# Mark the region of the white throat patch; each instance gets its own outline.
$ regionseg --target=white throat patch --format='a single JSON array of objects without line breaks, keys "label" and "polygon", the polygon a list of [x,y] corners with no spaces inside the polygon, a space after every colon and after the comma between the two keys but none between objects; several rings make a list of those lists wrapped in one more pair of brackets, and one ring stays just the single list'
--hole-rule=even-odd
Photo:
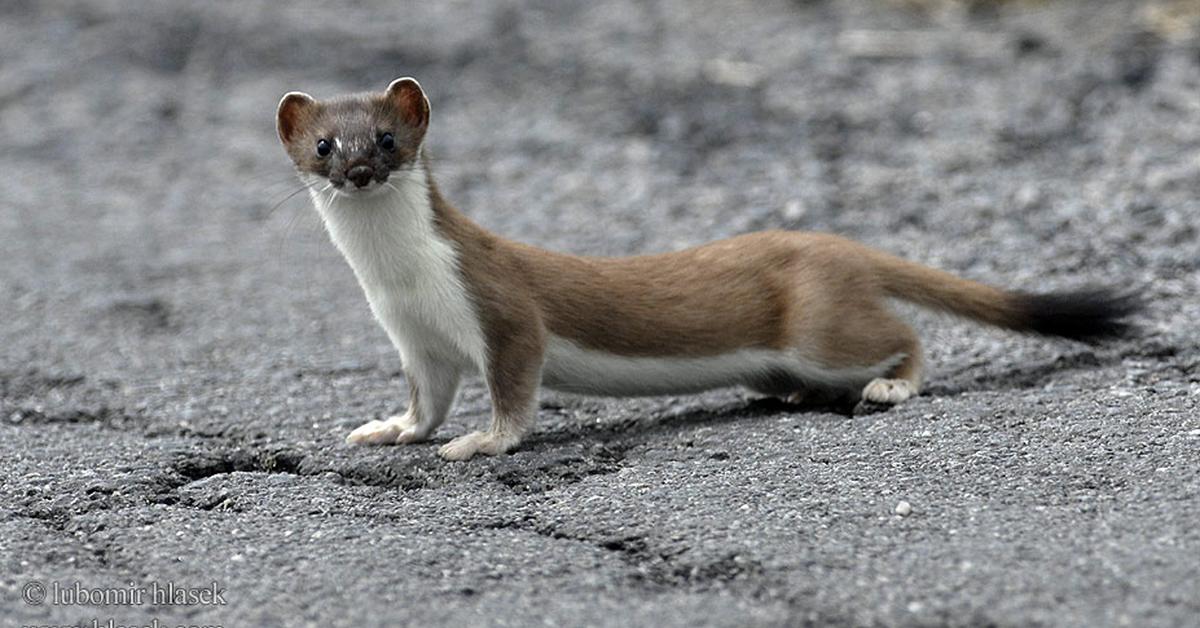
[{"label": "white throat patch", "polygon": [[462,278],[454,245],[442,237],[436,229],[424,168],[395,171],[381,189],[347,195],[318,191],[320,186],[313,186],[311,196],[332,240],[351,266],[365,293],[372,311],[400,353],[406,369],[417,369],[430,360],[444,361],[486,372],[486,348],[477,313]]}]

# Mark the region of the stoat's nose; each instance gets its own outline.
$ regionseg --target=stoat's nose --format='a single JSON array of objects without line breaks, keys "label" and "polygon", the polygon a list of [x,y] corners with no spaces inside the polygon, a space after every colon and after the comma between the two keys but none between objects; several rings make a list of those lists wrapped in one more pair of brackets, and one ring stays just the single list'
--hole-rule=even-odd
[{"label": "stoat's nose", "polygon": [[368,185],[372,179],[374,175],[373,169],[367,165],[358,165],[349,169],[346,174],[347,179],[354,182],[357,188],[362,188]]}]

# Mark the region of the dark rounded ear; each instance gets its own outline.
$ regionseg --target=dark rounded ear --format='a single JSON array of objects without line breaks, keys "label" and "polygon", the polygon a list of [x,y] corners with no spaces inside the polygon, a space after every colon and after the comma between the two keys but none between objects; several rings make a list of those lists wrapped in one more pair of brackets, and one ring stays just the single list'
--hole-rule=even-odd
[{"label": "dark rounded ear", "polygon": [[419,83],[411,77],[403,77],[395,80],[390,83],[386,91],[386,97],[396,110],[401,120],[410,127],[423,131],[428,125],[430,113],[429,103]]},{"label": "dark rounded ear", "polygon": [[301,127],[310,108],[315,104],[315,100],[306,93],[298,92],[288,92],[281,100],[277,109],[277,129],[279,137],[284,144],[290,143],[294,138]]}]

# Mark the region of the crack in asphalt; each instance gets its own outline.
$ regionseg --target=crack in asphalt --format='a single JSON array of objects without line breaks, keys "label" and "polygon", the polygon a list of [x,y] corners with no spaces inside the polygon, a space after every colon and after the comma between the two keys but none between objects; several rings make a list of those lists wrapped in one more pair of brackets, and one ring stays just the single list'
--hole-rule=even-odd
[{"label": "crack in asphalt", "polygon": [[645,590],[673,589],[700,592],[737,583],[744,592],[757,597],[781,585],[771,576],[761,562],[734,552],[727,552],[714,559],[691,561],[683,559],[692,549],[682,545],[674,547],[657,546],[647,535],[611,535],[601,529],[587,534],[568,533],[551,525],[537,523],[531,517],[520,519],[508,519],[483,523],[481,529],[519,531],[554,540],[566,540],[581,543],[615,556],[632,570],[625,576],[635,587]]},{"label": "crack in asphalt", "polygon": [[620,470],[622,462],[631,445],[623,444],[605,443],[591,447],[588,456],[574,455],[560,456],[534,466],[511,466],[497,472],[493,477],[497,482],[518,494],[535,493],[543,493],[579,482],[588,477],[614,473]]}]

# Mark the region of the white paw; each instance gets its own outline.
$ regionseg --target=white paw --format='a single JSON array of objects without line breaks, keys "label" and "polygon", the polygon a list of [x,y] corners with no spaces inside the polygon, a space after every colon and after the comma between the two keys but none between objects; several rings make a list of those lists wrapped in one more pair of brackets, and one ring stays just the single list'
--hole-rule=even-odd
[{"label": "white paw", "polygon": [[917,387],[908,380],[900,379],[890,379],[878,378],[871,381],[864,389],[862,393],[863,400],[881,404],[898,404],[917,394]]},{"label": "white paw", "polygon": [[346,438],[346,442],[352,444],[382,445],[395,444],[402,444],[421,441],[427,436],[416,429],[416,421],[408,414],[391,417],[385,421],[374,420],[360,426],[351,432]]},{"label": "white paw", "polygon": [[782,397],[782,401],[786,404],[793,405],[804,405],[806,398],[806,394],[803,392],[797,391],[799,392],[793,392]]},{"label": "white paw", "polygon": [[453,461],[466,460],[477,454],[488,455],[496,455],[505,453],[514,447],[520,439],[489,432],[476,431],[454,439],[440,448],[439,453],[444,459]]}]

